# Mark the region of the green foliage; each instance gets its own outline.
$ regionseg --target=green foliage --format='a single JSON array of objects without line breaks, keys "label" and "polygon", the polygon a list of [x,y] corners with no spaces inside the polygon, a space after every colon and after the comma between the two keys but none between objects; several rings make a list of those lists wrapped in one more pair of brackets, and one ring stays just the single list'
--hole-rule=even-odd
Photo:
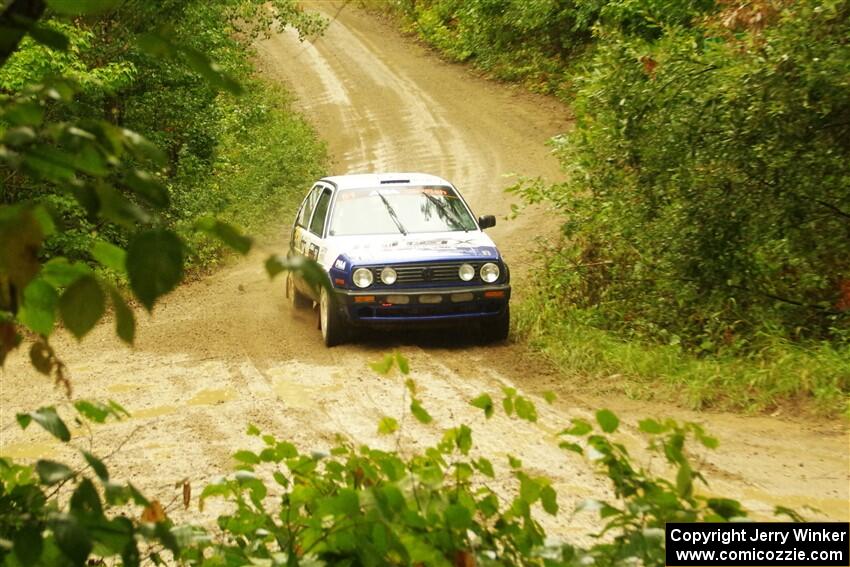
[{"label": "green foliage", "polygon": [[574,380],[576,384],[591,384],[593,389],[621,393],[629,397],[673,402],[696,409],[707,409],[770,412],[790,406],[795,411],[801,410],[822,415],[836,415],[848,412],[847,386],[850,375],[850,349],[826,345],[796,345],[780,339],[765,337],[758,351],[747,354],[726,354],[698,357],[683,351],[679,345],[649,345],[637,340],[625,340],[608,331],[595,328],[576,312],[565,314],[559,304],[550,301],[548,291],[539,290],[518,310],[517,327],[532,348],[558,366],[566,379]]},{"label": "green foliage", "polygon": [[489,419],[493,415],[494,411],[494,405],[491,397],[487,394],[483,394],[473,400],[469,403],[473,406],[483,410],[485,414],[485,417]]},{"label": "green foliage", "polygon": [[81,338],[91,330],[104,313],[105,307],[105,299],[102,289],[94,277],[90,276],[83,276],[70,285],[62,294],[59,301],[59,311],[66,328],[77,338]]},{"label": "green foliage", "polygon": [[847,297],[850,187],[847,79],[850,56],[844,39],[850,31],[850,4],[842,2],[795,2],[774,13],[763,5],[741,23],[732,9],[698,21],[693,26],[666,25],[652,39],[607,26],[600,27],[594,53],[583,66],[576,101],[577,127],[554,143],[571,180],[553,188],[527,186],[524,192],[529,200],[549,199],[565,212],[565,246],[547,253],[547,280],[552,300],[582,311],[589,324],[629,336],[680,345],[691,352],[716,354],[758,348],[761,334],[796,340],[828,340],[843,344],[848,336]]},{"label": "green foliage", "polygon": [[521,81],[533,89],[557,93],[563,91],[565,74],[569,60],[583,50],[591,35],[590,29],[595,19],[596,7],[590,2],[555,2],[548,0],[428,0],[424,1],[396,0],[392,8],[401,15],[409,28],[453,60],[470,62],[500,79]]},{"label": "green foliage", "polygon": [[[44,459],[37,461],[34,466],[23,466],[0,457],[0,536],[6,544],[0,548],[0,561],[5,565],[85,565],[92,552],[102,557],[115,557],[124,565],[139,565],[142,559],[152,559],[159,547],[177,551],[176,541],[166,518],[154,518],[155,523],[147,523],[152,516],[147,511],[152,505],[132,485],[112,482],[104,462],[88,451],[80,450],[79,466]],[[18,414],[18,420],[23,428],[34,421],[64,443],[72,441],[69,429],[53,408],[43,408],[29,414]],[[118,417],[126,412],[113,402],[106,404],[79,400],[75,419],[101,423],[110,415]],[[124,513],[128,500],[145,509],[139,521]],[[89,470],[95,474],[93,479],[86,474]]]},{"label": "green foliage", "polygon": [[[407,27],[453,60],[470,62],[500,79],[521,82],[532,89],[571,98],[573,91],[574,61],[582,58],[592,48],[594,28],[598,24],[649,39],[658,37],[666,25],[689,25],[694,18],[717,9],[715,0],[645,0],[641,1],[619,0],[394,0],[390,9],[399,14]],[[378,3],[384,9],[386,4]]]},{"label": "green foliage", "polygon": [[[508,457],[508,467],[497,467],[474,447],[473,432],[467,425],[447,428],[435,445],[410,451],[399,444],[396,451],[379,450],[342,439],[326,453],[307,452],[249,425],[247,434],[257,439],[253,449],[235,451],[236,472],[205,487],[196,499],[201,510],[211,498],[225,501],[214,530],[172,523],[163,504],[147,498],[131,485],[113,482],[105,461],[85,450],[74,465],[41,459],[31,468],[0,458],[0,536],[11,544],[0,547],[0,561],[16,561],[23,565],[107,563],[138,565],[145,561],[202,565],[338,565],[482,565],[557,566],[641,564],[664,565],[664,522],[731,521],[747,516],[736,500],[702,496],[697,488],[704,479],[694,467],[687,446],[691,439],[712,450],[718,443],[697,424],[651,419],[642,420],[637,427],[648,439],[647,451],[667,462],[669,479],[639,465],[614,435],[621,423],[608,409],[595,413],[599,429],[578,417],[561,434],[563,448],[586,456],[593,467],[610,481],[616,502],[584,501],[575,512],[597,511],[603,527],[589,546],[548,539],[537,515],[564,513],[551,480],[523,468],[519,459]],[[81,401],[76,404],[77,418],[97,423],[127,415],[117,404]],[[63,421],[52,407],[18,417],[23,427],[35,420],[67,444],[71,439]],[[534,403],[515,389],[505,387],[502,399],[530,406],[526,411],[536,414]],[[379,421],[379,433],[399,433],[399,420],[388,416]],[[388,373],[395,364],[408,370],[406,358],[395,352],[379,370]],[[488,393],[471,401],[488,415],[496,404]],[[405,378],[402,397],[416,394],[416,384]],[[191,505],[191,490],[183,486],[183,506]],[[792,510],[776,509],[800,520]]]},{"label": "green foliage", "polygon": [[173,232],[159,228],[138,233],[128,245],[126,267],[131,287],[144,306],[150,311],[156,299],[172,290],[183,278],[183,257],[182,242]]},{"label": "green foliage", "polygon": [[[73,24],[56,19],[47,19],[41,24],[42,30],[49,30],[62,38],[61,45],[45,43],[29,35],[23,40],[15,54],[3,65],[0,74],[0,86],[6,92],[22,92],[29,86],[37,84],[50,77],[65,77],[71,80],[85,93],[112,92],[129,87],[136,76],[136,66],[130,61],[110,61],[93,69],[82,56],[93,49],[95,34],[91,31]],[[42,116],[47,109],[32,106],[24,108],[29,112]]]},{"label": "green foliage", "polygon": [[[585,59],[576,78],[576,129],[552,141],[570,180],[550,188],[538,182],[522,183],[520,191],[528,202],[549,201],[564,213],[563,243],[543,251],[544,264],[522,328],[558,359],[579,373],[659,376],[681,386],[692,404],[767,408],[784,399],[810,397],[825,411],[842,410],[850,390],[850,370],[846,363],[850,325],[848,314],[850,170],[847,81],[850,57],[844,38],[850,33],[850,3],[793,2],[776,9],[764,5],[693,14],[689,20],[669,21],[650,34],[602,19],[592,55]],[[659,344],[645,352],[620,340]],[[570,328],[570,339],[559,348],[553,335],[564,336]],[[594,329],[612,333],[610,340]]]},{"label": "green foliage", "polygon": [[24,430],[33,420],[40,425],[55,437],[61,441],[66,442],[70,440],[70,433],[63,421],[59,417],[55,409],[51,407],[46,407],[27,414],[17,414],[17,421]]},{"label": "green foliage", "polygon": [[[387,354],[380,360],[369,364],[370,368],[377,373],[383,375],[388,375],[393,367],[397,367],[402,375],[406,375],[410,372],[409,365],[409,360],[399,352],[395,352],[391,354]],[[415,387],[412,382],[408,382],[408,389],[411,394],[415,394]]]},{"label": "green foliage", "polygon": [[248,253],[252,245],[252,238],[243,235],[232,226],[211,217],[203,217],[196,221],[196,227],[200,230],[219,239],[233,249],[244,255]]},{"label": "green foliage", "polygon": [[[264,449],[238,452],[239,472],[204,489],[200,499],[225,498],[233,507],[217,520],[220,529],[231,535],[215,543],[199,536],[200,549],[185,550],[183,556],[195,559],[222,554],[238,564],[268,560],[280,564],[380,564],[581,565],[592,559],[599,564],[618,564],[638,559],[645,565],[664,565],[663,526],[666,521],[725,521],[746,516],[737,501],[699,496],[694,487],[703,477],[693,469],[684,445],[691,436],[710,449],[717,445],[698,425],[648,419],[639,428],[650,437],[649,451],[663,455],[674,471],[674,480],[658,477],[634,463],[623,445],[607,435],[615,431],[620,420],[607,409],[596,414],[602,431],[597,434],[589,423],[579,420],[561,435],[575,437],[577,451],[588,455],[595,467],[611,480],[619,505],[587,501],[581,507],[598,510],[604,524],[597,544],[584,548],[567,543],[547,544],[544,531],[535,518],[538,509],[553,515],[560,513],[556,491],[548,479],[525,472],[517,459],[511,459],[511,472],[516,487],[515,496],[508,499],[488,487],[485,480],[499,476],[488,458],[472,456],[474,449],[472,431],[465,425],[444,430],[440,443],[411,454],[405,451],[389,452],[342,442],[325,454],[305,454],[270,435],[262,436]],[[400,424],[394,417],[383,417],[378,431],[385,434],[396,432]],[[492,397],[484,393],[470,403],[492,413]],[[373,368],[388,374],[398,355],[388,355]],[[503,399],[522,399],[536,412],[530,399],[507,387]],[[260,431],[251,426],[249,434],[261,437]],[[415,391],[415,385],[406,383],[406,392]]]},{"label": "green foliage", "polygon": [[[240,31],[252,38],[270,23],[246,16],[268,14],[265,4],[250,1],[126,3],[48,1],[56,14],[85,15],[71,23],[25,20],[10,44],[4,37],[3,62],[25,32],[30,36],[0,75],[11,93],[0,100],[0,160],[6,174],[0,198],[0,361],[20,343],[21,324],[39,335],[29,350],[34,367],[64,383],[63,366],[47,341],[58,315],[76,337],[84,336],[102,317],[108,296],[116,313],[116,333],[130,343],[135,335],[134,316],[120,293],[93,261],[129,282],[132,293],[147,309],[179,283],[189,257],[205,265],[203,241],[186,236],[201,231],[245,254],[252,242],[228,223],[206,216],[283,200],[278,182],[314,172],[315,158],[283,160],[294,167],[267,185],[258,180],[281,163],[241,157],[269,142],[296,139],[276,146],[286,152],[315,147],[303,125],[286,119],[284,107],[243,110],[218,89],[235,92],[247,69],[247,52],[232,38]],[[591,547],[548,543],[537,513],[560,514],[557,494],[549,479],[530,472],[512,455],[504,473],[475,450],[472,430],[464,424],[444,430],[439,442],[418,452],[380,450],[342,440],[329,453],[304,453],[292,444],[249,427],[248,434],[262,438],[263,449],[236,451],[237,472],[203,489],[198,502],[221,497],[228,504],[215,532],[173,523],[161,503],[147,498],[132,485],[113,481],[104,459],[82,449],[74,464],[42,459],[27,467],[0,457],[0,562],[11,565],[184,563],[191,565],[303,564],[508,565],[584,565],[589,562],[663,564],[663,540],[657,533],[665,521],[730,520],[745,515],[735,500],[700,497],[694,486],[702,479],[683,448],[689,435],[711,449],[718,443],[695,425],[645,419],[639,426],[674,472],[674,480],[656,476],[634,463],[623,445],[611,437],[621,425],[615,414],[603,409],[595,415],[601,431],[578,419],[564,433],[563,449],[587,455],[612,482],[618,504],[595,503],[607,525]],[[511,20],[532,36],[542,35],[552,13],[547,3],[480,2],[469,3],[472,20],[518,9],[506,20],[476,27],[476,50],[501,34]],[[54,407],[17,415],[21,428],[36,423],[63,443],[71,442],[71,432]],[[539,415],[532,399],[506,386],[500,403],[507,415],[535,423]],[[127,414],[117,403],[75,402],[75,420],[98,423]],[[653,36],[658,27],[634,21],[635,14],[600,11],[597,17],[610,18],[630,33]],[[411,378],[405,378],[403,397],[420,424],[434,424]],[[315,263],[271,257],[265,263],[271,277],[286,269],[317,275]],[[285,0],[273,2],[277,16],[312,29],[321,26]],[[198,192],[218,172],[241,169],[245,174],[224,176],[231,184],[250,180],[243,200],[227,198],[244,187],[222,185]],[[409,361],[397,352],[372,367],[386,375],[396,366],[403,377],[410,373]],[[582,9],[567,9],[563,20],[585,27],[591,20]],[[379,422],[379,433],[402,435],[398,420],[388,415]],[[505,496],[486,483],[505,473],[514,490]],[[490,417],[498,404],[487,394],[470,402]],[[241,140],[262,130],[273,130],[256,143]],[[192,494],[183,485],[184,506],[189,507]],[[269,161],[288,155],[262,151]],[[41,70],[33,65],[44,58],[50,64]],[[115,67],[91,64],[103,60],[116,62]],[[516,47],[515,38],[500,48]]]},{"label": "green foliage", "polygon": [[279,222],[280,211],[293,210],[303,196],[303,186],[323,174],[325,150],[308,124],[290,109],[288,94],[263,83],[252,82],[246,93],[225,106],[228,116],[221,125],[220,142],[211,170],[189,168],[181,178],[191,185],[184,191],[175,192],[175,206],[184,212],[177,224],[180,233],[187,242],[187,258],[190,265],[206,268],[215,265],[222,256],[222,237],[227,246],[242,253],[249,243],[241,233],[228,234],[220,225],[211,232],[204,227],[211,214],[228,227],[240,226],[247,233],[262,233],[273,222]]},{"label": "green foliage", "polygon": [[[223,245],[246,254],[253,243],[233,223],[257,229],[280,210],[292,206],[297,189],[320,172],[324,151],[307,125],[292,114],[283,95],[250,76],[250,38],[290,24],[299,25],[303,34],[321,32],[323,20],[297,10],[290,0],[274,1],[278,20],[262,14],[269,6],[253,0],[232,0],[216,3],[163,0],[153,3],[88,3],[53,2],[47,19],[38,8],[31,13],[17,13],[23,4],[9,5],[0,16],[15,30],[0,46],[0,176],[0,362],[20,344],[23,327],[39,336],[29,353],[35,368],[67,386],[61,362],[47,343],[58,318],[79,339],[96,325],[111,303],[118,337],[131,344],[135,337],[135,316],[119,288],[126,282],[132,295],[150,312],[159,298],[178,286],[188,268],[210,266],[219,259]],[[313,265],[284,263],[281,268],[315,272]],[[238,100],[226,93],[241,92],[246,85],[251,92]]]},{"label": "green foliage", "polygon": [[[523,328],[533,339],[579,376],[575,361],[588,373],[660,376],[687,387],[684,393],[692,405],[718,404],[730,407],[769,407],[782,398],[814,397],[821,408],[842,408],[850,391],[850,376],[844,362],[850,330],[850,223],[850,159],[847,86],[850,9],[846,0],[772,4],[732,4],[670,0],[541,2],[428,0],[413,2],[399,0],[392,5],[413,31],[451,58],[472,63],[500,77],[558,94],[572,103],[577,126],[551,142],[569,176],[567,182],[554,186],[528,181],[515,187],[530,204],[546,200],[564,214],[564,241],[546,250]],[[621,340],[659,344],[642,353]]]},{"label": "green foliage", "polygon": [[664,527],[667,522],[716,522],[735,521],[747,516],[737,501],[725,498],[701,496],[696,489],[696,482],[706,482],[702,475],[694,469],[685,449],[686,441],[691,437],[705,447],[712,449],[717,448],[717,440],[709,435],[697,424],[647,419],[640,422],[639,429],[650,438],[648,450],[662,457],[673,472],[674,480],[656,476],[648,469],[635,465],[624,445],[603,434],[616,430],[618,419],[609,410],[602,410],[595,414],[603,433],[596,433],[588,422],[579,420],[561,434],[581,439],[580,443],[568,443],[570,450],[586,454],[598,469],[611,480],[614,494],[621,501],[616,504],[593,500],[584,502],[580,508],[597,510],[605,524],[599,535],[607,535],[612,538],[610,542],[600,543],[587,550],[571,549],[569,553],[574,562],[593,560],[595,564],[614,565],[638,558],[643,565],[663,565],[665,561],[664,544]]}]

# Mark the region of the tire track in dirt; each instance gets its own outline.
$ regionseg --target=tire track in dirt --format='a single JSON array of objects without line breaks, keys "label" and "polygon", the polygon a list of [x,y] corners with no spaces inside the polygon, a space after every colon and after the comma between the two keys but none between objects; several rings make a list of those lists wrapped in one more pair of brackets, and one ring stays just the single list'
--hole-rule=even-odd
[{"label": "tire track in dirt", "polygon": [[[308,450],[326,450],[337,432],[389,449],[396,441],[376,436],[377,421],[383,414],[401,416],[404,387],[400,376],[377,377],[366,365],[396,347],[408,357],[424,404],[436,421],[430,428],[406,419],[402,449],[411,450],[437,440],[440,428],[467,422],[481,451],[491,457],[505,478],[507,453],[518,455],[534,471],[552,478],[565,512],[583,498],[606,495],[606,486],[578,456],[558,450],[555,433],[573,417],[591,417],[593,408],[606,405],[618,411],[626,424],[651,414],[700,421],[721,439],[721,453],[704,457],[714,492],[736,497],[763,516],[777,503],[815,505],[823,511],[812,517],[848,520],[848,437],[845,427],[687,412],[660,405],[580,398],[554,372],[527,355],[519,344],[479,347],[462,336],[424,333],[366,334],[356,343],[328,350],[322,346],[313,312],[290,312],[280,280],[269,282],[262,268],[263,254],[283,250],[291,215],[283,211],[280,227],[259,250],[203,280],[185,285],[161,302],[153,319],[141,314],[136,349],[122,347],[109,324],[101,325],[81,343],[61,334],[54,342],[71,370],[76,398],[113,398],[132,412],[134,418],[96,428],[91,447],[102,455],[124,441],[124,449],[110,460],[139,487],[166,502],[175,494],[174,483],[186,477],[198,488],[231,468],[230,454],[240,448],[256,448],[257,440],[244,434],[248,422]],[[544,141],[568,127],[568,110],[554,101],[471,76],[465,68],[442,62],[386,24],[348,7],[315,44],[301,44],[288,32],[258,44],[258,64],[267,77],[289,84],[334,156],[333,173],[378,170],[422,170],[454,180],[478,214],[499,214],[499,224],[491,233],[508,259],[520,291],[536,238],[553,235],[556,221],[539,208],[505,222],[511,203],[502,190],[512,173],[555,179],[561,174]],[[24,352],[10,359],[0,378],[0,453],[23,458],[69,458],[72,454],[33,428],[21,433],[14,425],[14,413],[47,404],[68,405],[62,394],[29,368]],[[495,394],[503,383],[531,391],[554,390],[562,394],[552,407],[539,400],[539,424],[520,423],[499,417],[488,421],[466,402],[484,390]],[[553,535],[579,537],[594,521],[592,517],[543,518]],[[313,4],[330,15],[337,10],[332,2]],[[628,446],[638,443],[632,429],[625,430]]]}]

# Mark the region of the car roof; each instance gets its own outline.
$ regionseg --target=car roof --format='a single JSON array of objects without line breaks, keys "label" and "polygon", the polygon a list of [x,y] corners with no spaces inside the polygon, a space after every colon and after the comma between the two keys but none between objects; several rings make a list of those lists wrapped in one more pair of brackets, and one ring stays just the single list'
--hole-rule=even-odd
[{"label": "car roof", "polygon": [[449,182],[439,177],[429,174],[410,172],[401,172],[397,173],[380,173],[343,175],[324,177],[320,181],[331,183],[341,190],[363,188],[372,188],[384,185],[434,186],[440,185],[445,186],[452,186]]}]

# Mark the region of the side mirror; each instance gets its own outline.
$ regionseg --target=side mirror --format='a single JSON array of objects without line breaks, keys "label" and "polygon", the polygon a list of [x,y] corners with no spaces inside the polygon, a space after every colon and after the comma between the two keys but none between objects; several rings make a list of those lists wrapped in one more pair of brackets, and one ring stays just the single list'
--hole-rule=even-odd
[{"label": "side mirror", "polygon": [[478,221],[479,227],[483,230],[492,227],[496,226],[496,219],[494,215],[484,215],[479,217]]}]

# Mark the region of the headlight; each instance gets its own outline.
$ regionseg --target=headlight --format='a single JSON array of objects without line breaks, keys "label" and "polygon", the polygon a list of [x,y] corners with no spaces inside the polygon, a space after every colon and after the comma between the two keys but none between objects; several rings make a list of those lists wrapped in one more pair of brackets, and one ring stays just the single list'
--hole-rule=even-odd
[{"label": "headlight", "polygon": [[353,276],[353,281],[356,286],[361,288],[365,288],[369,286],[373,283],[373,275],[370,269],[364,268],[359,268],[354,271]]},{"label": "headlight", "polygon": [[396,282],[397,278],[397,273],[392,267],[386,267],[381,270],[380,275],[380,279],[384,284],[391,285]]},{"label": "headlight", "polygon": [[482,280],[487,283],[493,283],[498,279],[500,274],[500,270],[498,265],[494,263],[485,263],[480,270],[480,275]]},{"label": "headlight", "polygon": [[471,281],[475,276],[475,270],[473,266],[469,264],[462,264],[459,269],[458,274],[459,278],[463,281]]}]

